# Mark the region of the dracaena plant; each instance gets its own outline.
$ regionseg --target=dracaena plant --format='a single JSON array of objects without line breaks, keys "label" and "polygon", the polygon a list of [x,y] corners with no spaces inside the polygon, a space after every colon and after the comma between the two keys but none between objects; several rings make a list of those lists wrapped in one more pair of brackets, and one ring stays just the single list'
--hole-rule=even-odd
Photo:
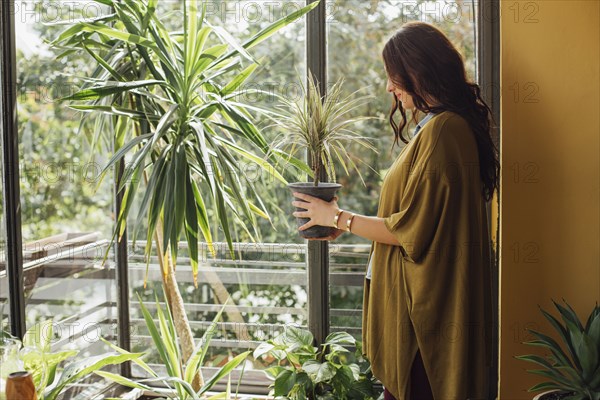
[{"label": "dracaena plant", "polygon": [[528,370],[530,372],[542,376],[548,380],[531,387],[528,391],[557,390],[563,393],[564,399],[573,400],[600,400],[600,307],[596,304],[584,325],[569,304],[565,302],[564,306],[553,301],[562,321],[551,314],[540,308],[541,312],[554,329],[559,339],[558,341],[546,334],[533,330],[528,330],[536,339],[525,343],[534,346],[541,347],[550,353],[545,357],[537,355],[523,355],[516,358],[534,363],[543,369]]},{"label": "dracaena plant", "polygon": [[360,171],[350,155],[349,149],[351,145],[356,144],[370,150],[377,151],[366,137],[362,136],[351,128],[360,122],[371,118],[364,116],[355,116],[357,110],[368,103],[373,97],[362,93],[362,89],[345,96],[343,92],[344,79],[340,78],[324,94],[314,75],[310,74],[306,86],[300,79],[301,95],[299,99],[283,99],[280,106],[281,114],[274,122],[282,128],[282,132],[272,145],[272,149],[284,151],[289,154],[294,154],[303,149],[307,151],[310,162],[309,170],[313,179],[314,186],[318,186],[323,169],[329,180],[335,182],[336,178],[335,165],[337,161],[347,175],[350,169],[356,171],[362,180]]},{"label": "dracaena plant", "polygon": [[[181,1],[182,12],[181,31],[171,32],[165,28],[164,14],[157,12],[158,0],[94,0],[110,8],[110,13],[93,20],[73,21],[52,43],[66,55],[72,52],[87,52],[97,67],[81,90],[63,99],[86,116],[104,116],[95,120],[93,143],[114,143],[114,152],[102,175],[117,168],[127,159],[118,187],[123,193],[114,238],[122,236],[136,196],[142,196],[136,220],[137,228],[146,220],[147,230],[145,253],[148,261],[155,241],[167,299],[182,347],[183,359],[189,359],[194,350],[194,342],[175,276],[179,240],[183,235],[187,241],[194,282],[198,272],[199,240],[204,238],[214,255],[212,232],[220,227],[233,256],[231,223],[237,223],[251,236],[250,227],[257,236],[257,217],[268,218],[268,213],[253,181],[241,171],[244,162],[254,163],[271,177],[286,181],[272,166],[281,153],[268,152],[268,143],[253,121],[252,114],[270,111],[239,101],[244,83],[251,77],[258,64],[249,51],[282,28],[300,18],[316,6],[318,2],[306,6],[269,25],[247,40],[238,41],[221,26],[210,24],[206,17],[206,1]],[[193,387],[198,389],[203,381],[200,374]]]},{"label": "dracaena plant", "polygon": [[[149,378],[135,381],[117,374],[105,371],[97,371],[96,374],[117,383],[131,388],[156,392],[165,398],[181,400],[199,400],[221,380],[246,359],[251,351],[244,352],[234,357],[226,363],[198,390],[193,388],[193,379],[197,372],[201,368],[208,350],[211,340],[217,331],[217,323],[221,317],[225,304],[217,314],[209,327],[205,332],[189,361],[183,360],[179,343],[175,330],[174,322],[168,309],[164,311],[156,299],[158,325],[138,295],[142,314],[154,345],[167,372],[167,376],[162,376],[140,358],[136,358],[132,361],[149,374]],[[108,342],[103,341],[118,352],[124,354],[130,353]],[[167,388],[161,388],[150,386],[158,382],[162,383]],[[223,398],[221,394],[207,398],[212,399]]]}]

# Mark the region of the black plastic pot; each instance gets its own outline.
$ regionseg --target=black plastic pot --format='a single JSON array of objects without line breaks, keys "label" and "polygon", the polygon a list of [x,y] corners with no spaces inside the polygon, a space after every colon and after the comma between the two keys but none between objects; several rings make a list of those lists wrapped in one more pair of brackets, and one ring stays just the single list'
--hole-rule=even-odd
[{"label": "black plastic pot", "polygon": [[[287,185],[291,192],[297,192],[310,195],[319,198],[328,202],[334,199],[336,192],[343,186],[337,183],[329,183],[319,182],[319,186],[314,186],[314,183],[310,182],[296,182]],[[302,231],[298,231],[301,237],[309,239],[322,238],[330,236],[336,231],[332,226],[315,226]],[[297,228],[309,222],[310,218],[297,218]],[[306,211],[305,209],[296,207],[296,211]],[[298,202],[303,200],[295,198]]]}]

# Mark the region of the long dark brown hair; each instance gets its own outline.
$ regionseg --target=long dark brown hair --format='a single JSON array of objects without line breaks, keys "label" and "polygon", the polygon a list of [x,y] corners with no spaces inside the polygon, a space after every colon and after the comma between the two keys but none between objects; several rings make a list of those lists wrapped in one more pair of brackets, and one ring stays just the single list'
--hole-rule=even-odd
[{"label": "long dark brown hair", "polygon": [[[394,85],[411,95],[416,109],[424,113],[433,112],[452,111],[466,119],[474,134],[478,149],[480,166],[480,174],[483,185],[483,196],[488,202],[492,197],[494,192],[498,187],[500,165],[498,159],[497,151],[490,134],[492,112],[482,98],[480,87],[475,83],[468,81],[462,56],[444,34],[438,29],[430,24],[419,22],[410,22],[403,25],[401,29],[390,38],[383,50],[383,59],[389,78]],[[389,118],[395,137],[394,146],[401,140],[405,143],[409,141],[403,135],[404,129],[408,123],[405,109],[394,94],[394,101]],[[398,124],[393,118],[397,110],[403,116]],[[427,103],[436,105],[429,107]],[[413,112],[414,122],[416,117]]]}]

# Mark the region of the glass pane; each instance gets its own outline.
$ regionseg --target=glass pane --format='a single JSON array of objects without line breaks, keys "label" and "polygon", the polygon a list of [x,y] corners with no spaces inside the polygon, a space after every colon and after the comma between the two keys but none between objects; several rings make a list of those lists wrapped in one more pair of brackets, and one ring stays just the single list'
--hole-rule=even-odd
[{"label": "glass pane", "polygon": [[75,18],[95,18],[108,11],[95,2],[67,2],[17,1],[15,4],[19,149],[21,160],[21,187],[24,288],[25,292],[27,327],[31,328],[38,323],[52,319],[54,337],[52,342],[54,352],[64,348],[80,350],[76,358],[89,357],[109,350],[100,340],[100,336],[114,342],[116,331],[116,309],[114,303],[116,291],[112,254],[103,262],[113,230],[113,181],[111,172],[100,182],[100,172],[107,159],[107,146],[92,146],[92,127],[87,124],[80,124],[81,115],[58,100],[81,86],[82,78],[90,73],[92,65],[84,53],[76,52],[56,57],[65,50],[48,45],[64,29],[64,25],[54,25],[59,21],[71,21]]},{"label": "glass pane", "polygon": [[[391,103],[390,95],[386,91],[386,76],[381,55],[385,42],[402,24],[411,20],[421,20],[438,26],[458,47],[464,57],[468,75],[473,80],[476,72],[475,10],[472,5],[478,2],[453,1],[342,0],[327,0],[328,77],[330,85],[341,77],[345,78],[345,87],[348,93],[367,87],[366,93],[374,95],[374,100],[362,109],[357,110],[358,114],[379,118],[357,127],[362,135],[372,138],[373,144],[377,147],[378,153],[355,149],[351,149],[356,156],[365,185],[355,175],[347,176],[340,174],[337,179],[344,187],[341,192],[339,204],[342,208],[366,215],[376,215],[381,183],[385,173],[396,157],[403,144],[391,152],[394,137],[387,118]],[[331,249],[331,330],[342,329],[360,335],[363,288],[363,281],[370,242],[352,235],[342,235]]]}]

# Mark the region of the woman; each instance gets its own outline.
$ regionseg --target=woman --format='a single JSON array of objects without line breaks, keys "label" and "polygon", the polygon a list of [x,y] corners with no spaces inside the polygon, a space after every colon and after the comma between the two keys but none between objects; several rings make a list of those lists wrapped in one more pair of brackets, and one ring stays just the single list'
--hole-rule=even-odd
[{"label": "woman", "polygon": [[[311,219],[300,230],[316,225],[335,226],[339,229],[328,241],[347,231],[373,241],[365,284],[363,312],[363,334],[364,350],[371,362],[374,375],[384,384],[386,399],[485,399],[488,394],[488,372],[491,362],[491,307],[490,256],[486,206],[498,186],[499,165],[496,151],[490,136],[490,110],[481,97],[479,87],[467,80],[463,60],[458,51],[438,29],[426,23],[412,22],[404,25],[384,46],[383,58],[388,78],[387,91],[393,94],[394,102],[390,117],[396,145],[400,139],[406,144],[384,178],[377,217],[357,215],[338,207],[337,198],[329,203],[307,195],[295,193],[302,200],[291,203],[307,210],[293,215]],[[425,113],[411,140],[404,139],[403,132],[408,123],[406,109],[413,111],[413,121],[418,112]],[[397,111],[402,115],[398,125],[394,117]]]}]

